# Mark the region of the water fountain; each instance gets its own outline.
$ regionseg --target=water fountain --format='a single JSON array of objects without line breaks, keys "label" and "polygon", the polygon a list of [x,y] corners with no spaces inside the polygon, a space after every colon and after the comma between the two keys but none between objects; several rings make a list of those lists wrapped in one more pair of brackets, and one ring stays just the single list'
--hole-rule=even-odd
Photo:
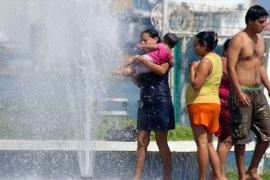
[{"label": "water fountain", "polygon": [[[0,168],[0,178],[9,179],[21,177],[25,179],[48,179],[47,173],[53,174],[53,168],[48,168],[44,164],[46,157],[42,151],[56,150],[59,157],[51,154],[52,161],[62,160],[64,165],[68,165],[73,156],[67,153],[62,154],[57,151],[61,150],[78,151],[79,167],[73,168],[77,171],[80,166],[81,177],[92,177],[93,169],[94,143],[92,143],[95,138],[95,126],[98,122],[93,104],[98,99],[105,96],[107,89],[107,77],[110,71],[108,67],[112,67],[113,59],[119,59],[117,53],[117,21],[111,13],[109,0],[96,1],[88,0],[60,0],[54,1],[32,0],[23,1],[19,0],[12,1],[0,0],[0,8],[2,13],[0,29],[1,52],[0,54],[2,66],[0,70],[1,96],[0,110],[1,124],[0,128],[2,140],[0,144],[2,150],[23,150],[21,154],[10,157],[13,151],[1,151],[2,164]],[[30,170],[25,168],[28,163],[33,164]],[[73,169],[69,171],[61,174],[72,174]],[[56,177],[61,180],[66,177]],[[44,173],[44,177],[39,175]],[[27,150],[36,150],[30,152]]]}]

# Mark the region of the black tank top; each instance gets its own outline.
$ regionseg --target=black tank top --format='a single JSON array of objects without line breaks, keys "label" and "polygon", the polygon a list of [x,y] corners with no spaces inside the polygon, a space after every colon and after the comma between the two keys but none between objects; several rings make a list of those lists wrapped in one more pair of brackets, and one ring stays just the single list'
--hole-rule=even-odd
[{"label": "black tank top", "polygon": [[168,81],[168,73],[162,76],[160,76],[152,72],[148,73],[143,73],[138,76],[139,84],[140,89],[141,87],[140,97],[147,96],[154,96],[152,97],[159,96],[164,96],[171,97]]}]

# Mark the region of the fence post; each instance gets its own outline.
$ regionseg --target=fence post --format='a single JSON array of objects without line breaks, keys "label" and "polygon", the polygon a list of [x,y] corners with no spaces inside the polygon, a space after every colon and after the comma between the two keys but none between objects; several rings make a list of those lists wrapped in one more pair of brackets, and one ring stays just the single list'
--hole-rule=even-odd
[{"label": "fence post", "polygon": [[177,123],[180,123],[181,101],[182,88],[181,77],[181,43],[182,41],[180,39],[179,41],[176,45],[174,49],[174,65],[173,86],[173,99],[175,114],[175,119]]}]

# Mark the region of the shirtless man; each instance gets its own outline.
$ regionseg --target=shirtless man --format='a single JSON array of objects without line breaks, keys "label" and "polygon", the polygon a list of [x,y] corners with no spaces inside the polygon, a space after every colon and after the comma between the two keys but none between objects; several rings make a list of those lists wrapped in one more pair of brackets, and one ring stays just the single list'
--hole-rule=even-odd
[{"label": "shirtless man", "polygon": [[[238,171],[238,179],[241,180],[255,179],[253,180],[261,179],[257,172],[258,165],[269,144],[270,138],[270,109],[266,99],[260,87],[262,83],[270,93],[270,85],[264,65],[264,55],[265,47],[262,32],[267,20],[268,13],[263,7],[256,5],[249,8],[245,18],[246,28],[232,37],[228,51],[228,71],[234,87],[234,95],[230,103],[232,136],[233,143],[235,146],[235,155]],[[251,129],[257,137],[257,142],[251,162],[247,171],[245,169],[245,144],[250,142],[249,136]]]}]

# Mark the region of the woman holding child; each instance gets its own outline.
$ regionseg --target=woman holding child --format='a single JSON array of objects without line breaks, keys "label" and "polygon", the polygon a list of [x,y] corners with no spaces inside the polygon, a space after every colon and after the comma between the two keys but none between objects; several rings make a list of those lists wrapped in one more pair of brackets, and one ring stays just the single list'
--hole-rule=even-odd
[{"label": "woman holding child", "polygon": [[[163,180],[171,180],[171,153],[169,147],[167,143],[167,138],[168,130],[174,129],[175,127],[174,111],[168,82],[168,74],[170,67],[168,62],[161,64],[157,64],[144,58],[136,58],[135,63],[139,63],[143,64],[149,68],[152,71],[147,73],[142,73],[135,77],[136,84],[140,87],[140,98],[137,117],[138,140],[136,164],[134,180],[139,180],[141,177],[148,146],[150,139],[150,135],[151,131],[154,131],[162,162],[163,166]],[[141,44],[148,45],[153,45],[159,43],[160,41],[159,35],[157,31],[151,29],[141,32]],[[174,45],[177,43],[178,39],[175,39]]]}]

